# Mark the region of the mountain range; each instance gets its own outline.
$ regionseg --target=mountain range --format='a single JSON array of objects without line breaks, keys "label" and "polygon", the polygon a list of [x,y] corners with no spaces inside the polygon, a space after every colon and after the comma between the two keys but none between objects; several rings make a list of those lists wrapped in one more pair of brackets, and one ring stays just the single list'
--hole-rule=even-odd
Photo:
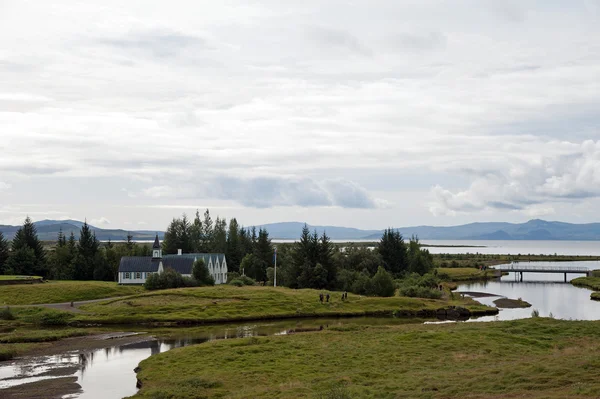
[{"label": "mountain range", "polygon": [[[402,227],[398,229],[405,238],[417,236],[422,240],[587,240],[600,240],[600,223],[576,224],[541,220],[537,219],[522,223],[486,222],[444,227],[424,226]],[[319,235],[325,231],[330,238],[336,240],[379,240],[384,230],[365,230],[344,227],[308,225],[311,232],[316,230]],[[78,234],[83,222],[72,220],[44,220],[35,223],[39,238],[46,241],[56,240],[58,233],[61,229],[68,236],[72,231],[78,239]],[[106,229],[90,226],[99,240],[105,241],[109,240],[116,241],[125,240],[130,233],[136,241],[152,241],[157,232],[162,240],[164,233],[147,230],[130,231],[119,229]],[[283,222],[255,226],[267,230],[271,239],[294,240],[298,238],[304,225],[302,222]],[[0,230],[8,240],[12,239],[20,226],[0,225]]]}]

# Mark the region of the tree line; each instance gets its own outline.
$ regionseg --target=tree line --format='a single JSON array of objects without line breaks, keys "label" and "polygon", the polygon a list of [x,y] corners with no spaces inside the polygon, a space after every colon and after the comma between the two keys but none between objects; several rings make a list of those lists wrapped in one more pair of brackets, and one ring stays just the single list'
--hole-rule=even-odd
[{"label": "tree line", "polygon": [[[386,280],[397,281],[412,275],[422,276],[433,270],[433,259],[427,249],[423,249],[415,236],[406,242],[399,232],[391,228],[386,229],[374,249],[350,244],[344,247],[334,245],[325,232],[319,235],[305,225],[297,242],[290,244],[278,244],[278,256],[277,279],[278,285],[293,288],[304,288],[342,290],[368,295],[387,284]],[[136,244],[129,235],[125,243],[100,243],[87,223],[82,224],[78,240],[72,232],[68,238],[60,231],[55,249],[47,252],[37,236],[35,225],[28,217],[10,244],[0,233],[0,274],[34,275],[54,279],[116,281],[118,267],[122,256],[151,256],[150,246]],[[230,280],[245,276],[271,286],[274,279],[274,247],[267,231],[261,228],[241,226],[234,217],[228,221],[219,217],[213,220],[208,209],[202,215],[197,211],[192,221],[185,215],[171,221],[166,230],[162,244],[164,254],[176,254],[180,248],[185,253],[225,253]]]},{"label": "tree line", "polygon": [[68,280],[93,280],[116,281],[119,264],[122,256],[148,256],[151,252],[150,246],[133,243],[132,236],[128,235],[126,243],[116,245],[111,242],[101,243],[86,221],[81,227],[78,240],[72,231],[68,238],[62,231],[58,232],[56,247],[52,250],[46,250],[43,243],[39,240],[36,227],[28,216],[10,243],[0,231],[0,274],[9,275],[24,275],[39,276],[47,279]]}]

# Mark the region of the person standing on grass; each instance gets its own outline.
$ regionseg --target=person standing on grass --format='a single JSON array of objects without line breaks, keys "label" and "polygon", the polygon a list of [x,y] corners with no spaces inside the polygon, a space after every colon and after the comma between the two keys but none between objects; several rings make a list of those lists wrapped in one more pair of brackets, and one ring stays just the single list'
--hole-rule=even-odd
[{"label": "person standing on grass", "polygon": [[330,294],[328,293],[327,292],[326,298],[326,302],[329,302],[330,298]]},{"label": "person standing on grass", "polygon": [[321,294],[320,292],[319,298],[321,303],[323,303],[323,297],[324,297],[322,292]]}]

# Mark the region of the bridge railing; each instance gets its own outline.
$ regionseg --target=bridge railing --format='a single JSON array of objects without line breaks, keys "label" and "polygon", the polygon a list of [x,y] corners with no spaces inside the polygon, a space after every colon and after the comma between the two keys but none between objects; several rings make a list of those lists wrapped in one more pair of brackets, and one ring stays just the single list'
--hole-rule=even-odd
[{"label": "bridge railing", "polygon": [[507,265],[503,266],[499,266],[495,267],[495,270],[511,272],[509,271],[528,271],[533,272],[537,271],[544,272],[556,272],[567,273],[571,272],[578,273],[586,273],[590,271],[590,269],[583,267],[573,267],[563,266],[565,267],[557,266],[543,266],[511,265]]}]

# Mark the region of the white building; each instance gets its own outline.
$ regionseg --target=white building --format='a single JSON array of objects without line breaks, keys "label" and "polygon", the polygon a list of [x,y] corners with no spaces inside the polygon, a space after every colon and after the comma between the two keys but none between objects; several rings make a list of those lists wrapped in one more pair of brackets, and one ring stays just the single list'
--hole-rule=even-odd
[{"label": "white building", "polygon": [[184,276],[191,277],[194,263],[199,259],[203,259],[211,275],[214,279],[216,284],[223,284],[227,282],[227,266],[226,259],[224,254],[210,254],[202,253],[182,254],[180,250],[178,255],[167,255],[163,256],[159,240],[157,235],[152,249],[153,255],[150,257],[122,257],[120,263],[118,273],[118,284],[144,284],[148,276],[154,273],[162,273],[166,268],[171,268]]}]

